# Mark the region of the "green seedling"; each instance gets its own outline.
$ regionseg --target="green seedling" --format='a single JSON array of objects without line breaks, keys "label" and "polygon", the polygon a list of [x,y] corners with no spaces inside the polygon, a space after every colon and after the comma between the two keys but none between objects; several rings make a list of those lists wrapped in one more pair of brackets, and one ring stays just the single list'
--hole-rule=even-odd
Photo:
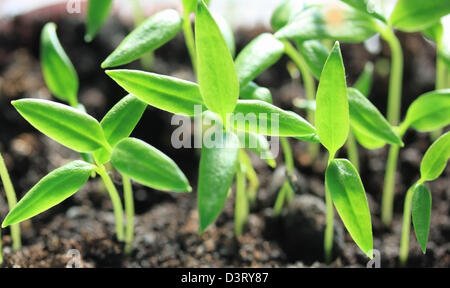
[{"label": "green seedling", "polygon": [[[12,210],[15,206],[17,202],[16,194],[10,177],[3,157],[0,153],[0,179],[3,185],[5,192],[8,204],[9,209]],[[12,246],[14,251],[17,251],[21,249],[21,232],[19,224],[11,225],[11,230]],[[0,230],[0,265],[3,261],[2,254],[2,245],[1,228]]]},{"label": "green seedling", "polygon": [[408,259],[410,235],[411,217],[413,222],[414,230],[417,240],[419,243],[422,251],[425,255],[427,245],[431,221],[431,191],[425,186],[425,182],[433,181],[441,175],[445,168],[450,157],[450,132],[447,132],[436,140],[429,148],[426,152],[422,160],[420,167],[420,179],[413,185],[409,188],[405,198],[403,220],[402,234],[399,259],[401,265],[405,265]]},{"label": "green seedling", "polygon": [[93,172],[97,173],[103,180],[112,200],[116,222],[115,228],[118,240],[125,241],[130,244],[134,213],[132,209],[127,209],[127,232],[124,236],[122,204],[118,192],[106,170],[104,164],[109,161],[123,175],[125,200],[127,205],[132,205],[133,199],[129,178],[151,188],[168,191],[184,192],[192,190],[185,176],[171,159],[155,148],[135,138],[128,138],[141,116],[146,106],[133,95],[129,95],[123,99],[107,113],[100,123],[84,112],[65,105],[46,100],[28,99],[14,101],[13,105],[26,120],[37,129],[54,140],[67,147],[78,152],[94,153],[95,164],[77,160],[70,163],[51,172],[36,184],[17,204],[6,217],[2,224],[2,228],[19,223],[36,215],[58,204],[74,194],[86,183]]}]

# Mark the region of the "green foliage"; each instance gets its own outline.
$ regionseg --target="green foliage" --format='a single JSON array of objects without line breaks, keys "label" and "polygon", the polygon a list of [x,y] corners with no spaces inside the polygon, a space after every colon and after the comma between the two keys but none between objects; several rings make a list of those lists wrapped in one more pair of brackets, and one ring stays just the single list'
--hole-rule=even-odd
[{"label": "green foliage", "polygon": [[326,5],[314,5],[305,9],[298,13],[292,21],[275,33],[276,38],[287,39],[305,40],[320,39],[329,39],[347,42],[362,42],[377,33],[377,26],[375,20],[366,16],[366,14],[344,4],[336,2]]},{"label": "green foliage", "polygon": [[17,111],[33,126],[40,131],[56,141],[78,152],[91,152],[103,147],[109,147],[101,127],[99,123],[94,118],[83,112],[77,109],[61,104],[46,100],[30,99],[23,99],[11,102]]},{"label": "green foliage", "polygon": [[191,191],[187,178],[173,161],[163,153],[150,145],[140,140],[133,138],[127,138],[120,141],[113,149],[111,155],[111,163],[121,173],[128,176],[139,183],[152,188],[165,191],[173,191],[178,192]]},{"label": "green foliage", "polygon": [[238,158],[239,144],[238,139],[233,133],[222,133],[222,147],[207,147],[205,144],[202,149],[199,169],[198,192],[198,206],[200,226],[200,233],[202,233],[218,216],[222,210],[224,205],[235,174],[238,162]]},{"label": "green foliage", "polygon": [[423,184],[419,184],[414,187],[414,190],[412,200],[412,216],[415,234],[418,241],[421,247],[423,253],[425,254],[427,245],[430,227],[431,219],[431,206],[432,202],[430,190]]},{"label": "green foliage", "polygon": [[150,105],[169,112],[177,114],[181,114],[191,116],[194,114],[194,105],[202,105],[203,102],[198,85],[194,83],[171,77],[152,73],[133,70],[111,70],[106,72],[108,75],[128,92],[133,94],[141,100]]},{"label": "green foliage", "polygon": [[250,132],[237,131],[237,135],[238,135],[241,146],[255,153],[268,164],[272,168],[276,167],[276,162],[270,150],[270,146],[266,138],[262,135]]},{"label": "green foliage", "polygon": [[68,102],[71,106],[76,107],[78,103],[77,98],[79,82],[77,74],[70,60],[66,54],[58,39],[56,32],[56,25],[53,23],[47,23],[42,30],[41,36],[40,57],[41,59],[43,76],[47,86],[52,94],[59,99]]},{"label": "green foliage", "polygon": [[21,222],[41,213],[58,204],[72,195],[80,189],[88,180],[95,166],[82,161],[74,161],[51,172],[37,183],[17,204],[8,214],[2,224],[2,228]]},{"label": "green foliage", "polygon": [[426,93],[420,96],[409,106],[405,120],[401,125],[402,129],[405,130],[408,126],[422,132],[428,132],[442,128],[450,124],[450,89],[445,89],[443,90],[437,90]]},{"label": "green foliage", "polygon": [[227,113],[231,113],[234,109],[239,95],[239,84],[235,66],[231,54],[219,28],[211,14],[203,1],[199,3],[198,8],[195,26],[195,38],[197,50],[198,70],[198,80],[202,97],[206,106],[210,110],[220,115],[224,120]]},{"label": "green foliage", "polygon": [[[251,132],[259,134],[274,136],[288,136],[297,137],[312,136],[316,134],[315,128],[313,126],[300,116],[290,111],[285,111],[269,103],[257,100],[239,100],[234,111],[235,120],[241,118],[247,121],[234,121],[234,125],[238,130]],[[276,129],[276,127],[272,128],[274,126],[278,126],[278,131],[271,131]]]},{"label": "green foliage", "polygon": [[400,137],[393,131],[392,127],[372,103],[356,89],[352,88],[348,88],[348,97],[350,116],[350,120],[352,131],[356,131],[355,134],[362,135],[368,135],[369,139],[374,139],[379,142],[383,141],[391,144],[403,146],[403,143]]},{"label": "green foliage", "polygon": [[268,68],[274,64],[280,59],[284,52],[284,44],[278,40],[271,34],[267,33],[263,33],[254,39],[240,52],[235,61],[237,73],[240,85],[242,87],[246,86],[251,81]]},{"label": "green foliage", "polygon": [[321,75],[316,97],[316,108],[315,121],[318,134],[320,141],[327,149],[333,156],[338,149],[342,147],[346,141],[349,130],[349,109],[345,73],[340,47],[338,42],[336,42],[326,62]]},{"label": "green foliage", "polygon": [[370,212],[364,188],[358,173],[352,164],[347,159],[334,159],[329,165],[326,171],[326,188],[330,192],[332,200],[345,226],[360,249],[370,257],[373,256],[369,253],[373,248],[373,243],[372,228]]},{"label": "green foliage", "polygon": [[214,12],[213,17],[221,32],[232,56],[234,59],[234,57],[236,53],[236,46],[235,42],[234,33],[230,25],[227,21],[222,15],[215,13]]},{"label": "green foliage", "polygon": [[401,30],[411,32],[419,31],[427,28],[439,21],[441,17],[450,13],[450,6],[448,0],[435,0],[431,1],[415,0],[398,0],[389,20],[390,24]]},{"label": "green foliage", "polygon": [[86,30],[85,41],[89,42],[93,40],[96,35],[107,18],[111,9],[112,4],[113,0],[89,0],[88,5],[87,17],[86,21],[87,26]]},{"label": "green foliage", "polygon": [[264,101],[268,103],[272,104],[272,95],[269,89],[262,87],[259,86],[255,83],[251,81],[246,86],[242,87],[241,88],[240,95],[240,99],[247,100],[257,100]]},{"label": "green foliage", "polygon": [[340,0],[343,2],[362,12],[367,14],[368,16],[376,18],[384,22],[386,22],[386,18],[382,15],[381,11],[374,11],[376,7],[370,2],[372,0]]},{"label": "green foliage", "polygon": [[374,66],[372,62],[367,62],[365,66],[363,71],[353,86],[356,89],[361,92],[364,96],[368,97],[372,87],[374,68]]},{"label": "green foliage", "polygon": [[437,179],[441,175],[445,168],[450,157],[450,132],[448,132],[438,138],[428,149],[425,154],[423,158],[420,166],[421,176],[421,181],[431,181]]},{"label": "green foliage", "polygon": [[106,59],[101,65],[102,68],[108,68],[126,64],[138,59],[145,54],[153,51],[165,44],[178,34],[182,27],[182,19],[176,10],[168,9],[157,13],[145,21],[129,34],[111,54]]},{"label": "green foliage", "polygon": [[314,76],[319,79],[325,63],[330,52],[328,48],[324,44],[318,40],[309,40],[307,41],[296,41],[299,52],[302,56],[308,66],[309,69]]}]

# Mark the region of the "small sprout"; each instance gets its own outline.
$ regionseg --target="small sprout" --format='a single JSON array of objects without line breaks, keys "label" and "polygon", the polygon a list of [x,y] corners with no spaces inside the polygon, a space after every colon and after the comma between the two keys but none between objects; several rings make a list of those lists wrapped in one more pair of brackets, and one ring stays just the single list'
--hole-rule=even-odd
[{"label": "small sprout", "polygon": [[58,39],[56,32],[56,25],[53,23],[47,23],[42,30],[41,35],[41,40],[40,55],[41,59],[43,76],[47,86],[52,94],[59,99],[68,102],[73,107],[78,107],[78,102],[77,98],[79,82],[78,81],[78,77],[73,65],[65,52]]}]

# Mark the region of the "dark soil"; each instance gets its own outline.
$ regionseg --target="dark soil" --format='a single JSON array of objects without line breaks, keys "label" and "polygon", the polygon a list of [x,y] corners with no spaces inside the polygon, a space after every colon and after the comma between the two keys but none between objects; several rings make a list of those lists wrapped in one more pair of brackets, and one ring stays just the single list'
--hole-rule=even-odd
[{"label": "dark soil", "polygon": [[[196,194],[163,193],[134,184],[137,215],[136,220],[136,237],[132,255],[123,255],[123,246],[114,237],[114,219],[110,201],[101,183],[96,179],[91,181],[79,192],[59,205],[23,224],[23,250],[12,252],[8,228],[3,231],[4,267],[65,267],[71,258],[67,254],[70,249],[76,249],[81,253],[82,267],[302,267],[306,266],[323,267],[323,235],[325,219],[323,178],[325,165],[324,154],[314,161],[308,156],[306,144],[292,140],[296,162],[298,188],[296,197],[290,206],[284,210],[281,217],[274,217],[271,208],[284,178],[281,155],[278,160],[280,167],[274,170],[252,155],[262,185],[242,237],[236,238],[233,234],[233,199],[229,199],[219,219],[202,236],[198,235],[198,215],[196,211]],[[28,97],[52,99],[42,78],[39,62],[39,37],[42,26],[49,20],[58,23],[58,34],[80,77],[80,99],[90,114],[99,119],[126,93],[100,70],[100,64],[130,29],[112,18],[92,44],[83,42],[84,25],[78,18],[60,18],[37,13],[19,17],[0,24],[0,146],[20,199],[41,178],[50,171],[78,157],[76,153],[72,152],[39,133],[22,119],[10,104],[11,100]],[[404,196],[408,187],[418,178],[420,160],[430,143],[428,135],[409,132],[406,136],[406,148],[401,151],[397,180],[394,223],[390,229],[384,228],[380,221],[380,203],[387,149],[368,151],[361,149],[361,176],[366,188],[373,219],[374,235],[374,248],[381,250],[381,267],[396,267],[398,254]],[[450,221],[449,216],[450,180],[448,167],[441,178],[429,184],[433,195],[432,225],[427,253],[423,256],[412,233],[411,240],[409,267],[450,267]],[[169,125],[171,114],[149,107],[133,135],[153,145],[174,159],[188,177],[195,190],[199,156],[199,151],[192,149],[173,149],[170,144],[170,134],[177,127]],[[418,34],[399,34],[405,53],[404,108],[422,93],[434,88],[434,48]],[[293,110],[292,99],[305,96],[299,81],[291,81],[285,67],[288,59],[284,59],[258,78],[257,82],[271,89],[276,105]],[[187,52],[181,35],[157,51],[153,71],[186,79],[193,80]],[[363,256],[341,224],[336,219],[335,244],[333,267],[365,267],[368,259]],[[380,55],[369,55],[361,44],[342,44],[349,85],[354,82],[367,60],[389,59],[389,48],[385,45]],[[377,72],[371,98],[383,113],[386,105],[388,77]],[[262,30],[237,32],[238,51]],[[2,190],[0,202],[0,214],[2,219],[7,213],[6,199]],[[126,68],[142,69],[137,61]]]}]

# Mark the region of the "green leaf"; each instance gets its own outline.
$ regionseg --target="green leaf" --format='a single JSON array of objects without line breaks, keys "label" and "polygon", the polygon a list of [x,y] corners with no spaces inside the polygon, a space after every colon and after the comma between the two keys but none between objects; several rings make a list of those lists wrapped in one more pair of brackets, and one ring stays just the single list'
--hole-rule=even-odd
[{"label": "green leaf", "polygon": [[51,138],[65,146],[78,152],[91,152],[103,147],[109,148],[100,124],[94,118],[79,110],[68,106],[47,100],[33,99],[22,99],[12,102],[13,105],[22,116],[32,125],[37,129]]},{"label": "green leaf", "polygon": [[140,184],[159,190],[180,192],[191,191],[191,188],[186,177],[173,160],[157,149],[150,145],[138,139],[132,138],[127,138],[122,140],[113,148],[111,156],[111,164],[121,173],[128,176]]},{"label": "green leaf", "polygon": [[450,13],[450,6],[448,0],[435,0],[431,1],[415,0],[398,0],[389,20],[390,24],[403,31],[412,32],[419,31],[429,27],[438,22],[440,18]]},{"label": "green leaf", "polygon": [[292,17],[292,15],[295,15],[299,10],[303,9],[303,1],[284,0],[281,4],[277,6],[273,13],[271,17],[271,25],[275,32],[279,30],[288,24]]},{"label": "green leaf", "polygon": [[172,113],[190,116],[194,115],[194,105],[202,105],[203,103],[198,84],[176,78],[152,73],[133,70],[111,70],[106,72],[109,76],[128,92],[134,95],[143,101],[150,105]]},{"label": "green leaf", "polygon": [[106,59],[101,65],[102,68],[108,68],[126,64],[138,59],[145,54],[153,51],[162,46],[176,36],[182,28],[182,19],[176,10],[168,9],[157,13],[145,21],[130,33],[110,55]]},{"label": "green leaf", "polygon": [[233,121],[232,125],[237,129],[243,131],[251,132],[264,135],[291,137],[313,136],[316,132],[314,127],[299,115],[293,112],[283,110],[271,104],[257,100],[239,100],[233,115]]},{"label": "green leaf", "polygon": [[236,131],[237,134],[242,147],[257,154],[260,158],[264,160],[269,166],[273,168],[276,166],[276,162],[270,149],[270,145],[265,136],[250,132]]},{"label": "green leaf", "polygon": [[414,189],[412,201],[412,217],[414,228],[415,234],[418,241],[424,254],[426,253],[426,248],[428,240],[429,233],[431,220],[432,199],[430,190],[423,184],[418,184]]},{"label": "green leaf", "polygon": [[310,70],[315,77],[319,80],[324,65],[326,61],[330,51],[323,43],[318,40],[310,40],[306,41],[296,41],[299,52],[303,57]]},{"label": "green leaf", "polygon": [[40,180],[18,203],[8,214],[2,224],[2,228],[21,222],[30,218],[47,210],[73,195],[75,193],[86,183],[95,167],[92,165],[83,161],[74,161],[53,171]]},{"label": "green leaf", "polygon": [[236,51],[236,47],[234,33],[230,25],[227,21],[222,15],[215,13],[214,12],[213,16],[219,28],[233,58],[234,58]]},{"label": "green leaf", "polygon": [[450,89],[444,89],[442,90],[437,90],[426,93],[417,98],[409,107],[404,122],[402,123],[402,127],[412,127],[421,132],[427,132],[436,130],[444,127],[450,124]]},{"label": "green leaf", "polygon": [[352,131],[358,143],[362,145],[365,148],[370,150],[379,149],[385,146],[386,145],[386,141],[381,140],[378,138],[374,138],[370,135],[366,134],[365,133],[364,131],[360,131],[357,126],[352,127]]},{"label": "green leaf", "polygon": [[233,112],[235,106],[239,95],[239,84],[235,67],[232,56],[219,28],[205,4],[202,0],[198,6],[195,26],[195,30],[198,65],[198,81],[203,99],[206,106],[210,110],[220,115],[224,120],[227,113]]},{"label": "green leaf", "polygon": [[89,42],[93,40],[96,35],[107,18],[111,9],[112,4],[112,0],[89,0],[88,7],[86,23],[87,22],[86,34],[85,37],[85,41]]},{"label": "green leaf", "polygon": [[245,86],[241,88],[240,93],[240,99],[247,100],[257,100],[264,101],[268,103],[272,104],[272,95],[269,89],[259,86],[255,83],[251,81]]},{"label": "green leaf", "polygon": [[431,181],[437,179],[441,175],[445,168],[450,157],[450,132],[445,133],[447,134],[442,135],[429,147],[424,156],[422,160],[420,168],[422,181]]},{"label": "green leaf", "polygon": [[364,187],[357,171],[351,163],[345,159],[336,159],[331,162],[326,171],[326,188],[329,192],[336,209],[342,220],[345,226],[355,242],[363,252],[369,255],[369,251],[373,249],[373,243],[372,228],[370,212],[366,196]]},{"label": "green leaf", "polygon": [[303,10],[287,25],[274,34],[277,38],[286,39],[306,40],[321,39],[329,39],[347,42],[362,42],[374,35],[377,31],[377,26],[375,20],[367,16],[363,13],[349,6],[339,2],[334,2],[327,5],[316,5]]},{"label": "green leaf", "polygon": [[425,36],[436,42],[437,46],[437,56],[447,65],[447,69],[450,69],[450,16],[445,16],[447,17],[442,18],[440,22],[435,23],[435,24],[422,31]]},{"label": "green leaf", "polygon": [[235,61],[239,82],[241,87],[246,85],[260,74],[278,61],[284,53],[284,44],[269,33],[265,33],[260,35],[253,40],[240,52]]},{"label": "green leaf", "polygon": [[198,204],[200,228],[200,234],[218,217],[223,208],[237,168],[238,160],[239,143],[238,139],[234,134],[224,132],[221,134],[223,146],[215,145],[210,148],[204,145],[202,149],[199,169],[198,192]]},{"label": "green leaf", "polygon": [[353,86],[353,87],[359,91],[366,97],[368,97],[372,88],[373,77],[374,67],[372,62],[367,62],[365,66],[363,71]]},{"label": "green leaf", "polygon": [[334,155],[338,149],[342,147],[346,141],[349,130],[349,109],[345,73],[340,47],[338,42],[336,42],[326,62],[320,78],[319,84],[316,97],[316,105],[315,122],[319,138],[322,144],[327,148],[331,155]]},{"label": "green leaf", "polygon": [[357,90],[353,88],[348,88],[348,98],[350,117],[350,122],[352,130],[356,130],[360,133],[368,135],[372,138],[396,145],[402,146],[404,145],[401,139],[394,131],[388,122],[371,102]]},{"label": "green leaf", "polygon": [[[366,14],[372,17],[374,17],[381,21],[386,22],[386,20],[384,16],[383,15],[381,7],[377,7],[375,1],[367,0],[341,0],[341,1]],[[379,4],[384,3],[381,1],[377,1],[382,3]]]},{"label": "green leaf", "polygon": [[123,139],[129,137],[137,124],[141,118],[145,110],[147,105],[135,96],[131,94],[129,94],[118,102],[104,117],[100,123],[101,126],[104,132],[105,137],[110,145],[113,146],[118,142]]},{"label": "green leaf", "polygon": [[53,23],[47,23],[42,30],[41,37],[40,57],[41,59],[43,76],[47,86],[52,94],[59,99],[67,102],[74,107],[78,104],[77,96],[79,83],[77,74],[71,62],[60,43],[56,33],[56,25]]}]

